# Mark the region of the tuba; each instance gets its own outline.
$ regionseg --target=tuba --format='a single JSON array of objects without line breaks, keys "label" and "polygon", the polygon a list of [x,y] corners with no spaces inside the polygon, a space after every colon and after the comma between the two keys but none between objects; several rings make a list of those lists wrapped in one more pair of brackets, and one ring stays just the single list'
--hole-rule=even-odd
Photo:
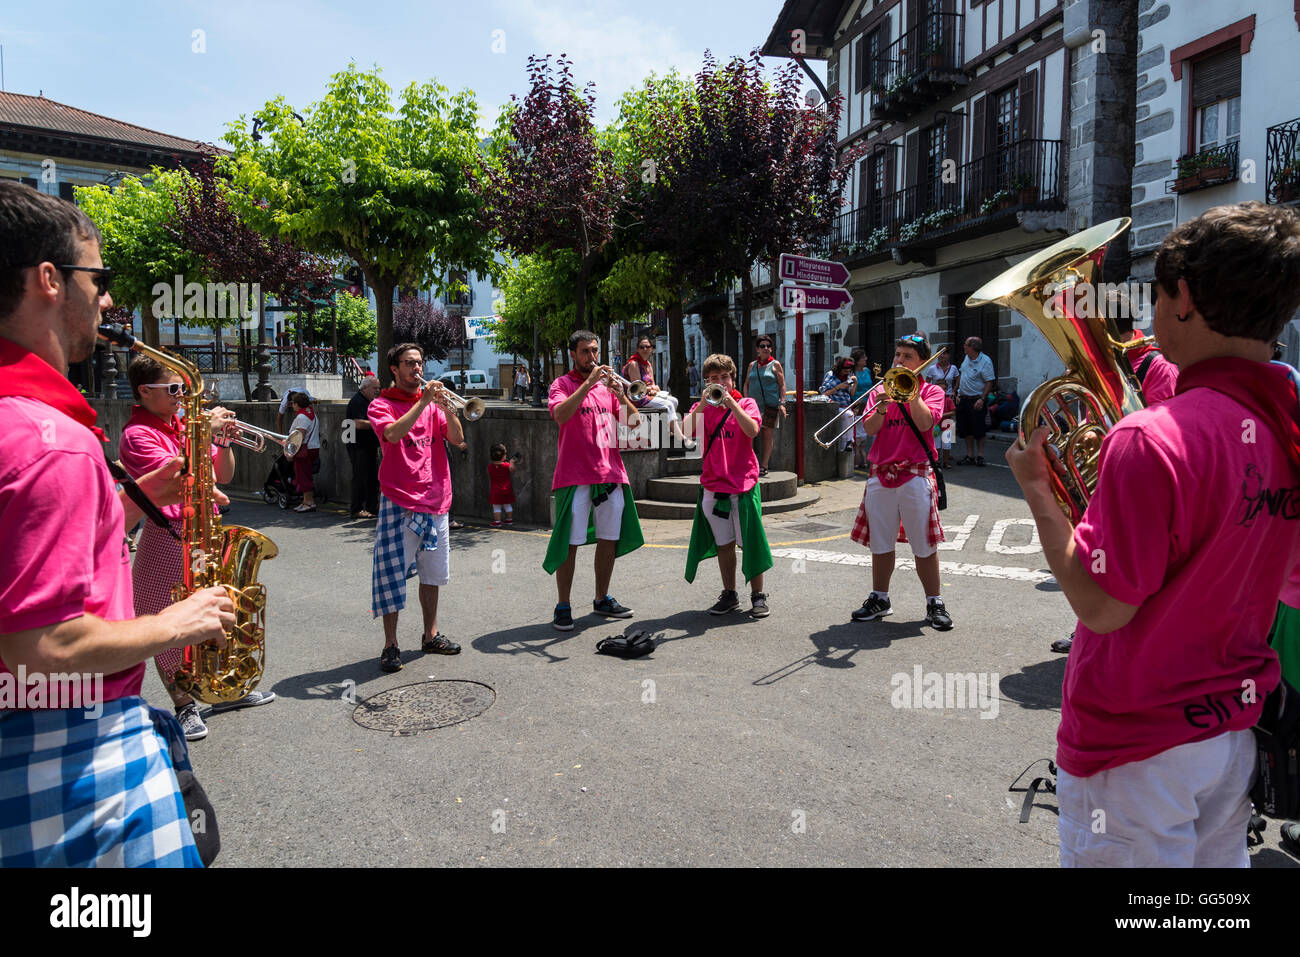
[{"label": "tuba", "polygon": [[214,508],[214,477],[210,450],[211,428],[203,407],[207,399],[200,370],[184,359],[140,342],[116,324],[101,324],[100,336],[118,345],[148,356],[180,376],[187,392],[185,403],[186,461],[182,474],[182,546],[185,556],[183,579],[173,590],[173,601],[180,601],[199,590],[213,586],[224,586],[234,607],[236,624],[226,635],[227,646],[220,650],[210,641],[183,648],[183,664],[174,676],[176,688],[209,704],[238,700],[256,687],[263,675],[265,660],[265,587],[255,581],[261,561],[277,557],[278,549],[270,539],[255,530],[237,526],[224,527]]},{"label": "tuba", "polygon": [[1055,497],[1072,526],[1078,524],[1097,484],[1101,443],[1107,432],[1125,415],[1143,408],[1146,403],[1124,353],[1153,341],[1145,339],[1123,344],[1098,295],[1086,295],[1084,301],[1096,302],[1095,315],[1078,315],[1073,307],[1073,287],[1088,285],[1095,294],[1107,246],[1126,232],[1132,221],[1126,217],[1099,224],[1061,241],[1009,269],[977,290],[967,301],[967,307],[996,304],[1014,309],[1034,324],[1066,366],[1066,374],[1040,384],[1026,396],[1020,417],[1019,444],[1025,449],[1029,435],[1039,426],[1048,426],[1049,477]]}]

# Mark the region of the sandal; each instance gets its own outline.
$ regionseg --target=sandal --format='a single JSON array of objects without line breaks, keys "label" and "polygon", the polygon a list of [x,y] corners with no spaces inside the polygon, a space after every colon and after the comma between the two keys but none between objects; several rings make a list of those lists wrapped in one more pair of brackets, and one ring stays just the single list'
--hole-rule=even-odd
[{"label": "sandal", "polygon": [[970,455],[964,457],[956,464],[961,465],[974,465],[975,461]]},{"label": "sandal", "polygon": [[759,476],[762,477],[768,475],[768,468],[760,468],[759,472]]},{"label": "sandal", "polygon": [[299,513],[308,512],[313,512],[316,510],[316,506],[307,506],[301,503],[292,510]]}]

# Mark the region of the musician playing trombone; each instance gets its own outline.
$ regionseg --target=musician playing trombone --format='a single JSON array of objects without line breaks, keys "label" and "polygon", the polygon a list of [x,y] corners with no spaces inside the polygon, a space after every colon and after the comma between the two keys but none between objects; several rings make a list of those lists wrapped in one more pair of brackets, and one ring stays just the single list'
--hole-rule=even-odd
[{"label": "musician playing trombone", "polygon": [[724,590],[710,610],[712,615],[726,614],[740,607],[736,586],[736,544],[744,551],[743,572],[751,590],[751,617],[760,618],[768,616],[767,596],[763,590],[763,573],[772,567],[773,561],[762,523],[759,484],[759,464],[752,445],[760,430],[761,415],[757,402],[734,391],[735,363],[729,356],[714,353],[704,361],[703,372],[707,382],[702,399],[689,411],[683,424],[687,435],[698,436],[705,444],[702,464],[701,491],[696,507],[685,573],[686,581],[693,582],[700,561],[717,555]]},{"label": "musician playing trombone", "polygon": [[[938,490],[931,463],[936,459],[932,425],[942,417],[945,396],[941,387],[918,380],[919,388],[908,403],[890,401],[884,392],[884,381],[874,388],[864,411],[863,424],[866,435],[875,437],[868,458],[871,472],[850,538],[871,549],[873,591],[851,617],[856,621],[871,621],[893,614],[888,587],[895,564],[895,540],[910,543],[926,598],[926,621],[941,632],[953,628],[941,596],[937,545],[944,537],[938,510]],[[918,372],[932,355],[925,336],[911,333],[897,339],[893,364]]]}]

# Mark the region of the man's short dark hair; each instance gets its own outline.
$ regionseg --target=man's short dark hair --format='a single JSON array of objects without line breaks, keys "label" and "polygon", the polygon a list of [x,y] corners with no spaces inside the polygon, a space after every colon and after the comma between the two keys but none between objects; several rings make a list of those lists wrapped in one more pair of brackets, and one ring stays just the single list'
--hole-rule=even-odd
[{"label": "man's short dark hair", "polygon": [[982,339],[977,336],[972,336],[967,338],[964,345],[968,345],[980,352],[982,352]]},{"label": "man's short dark hair", "polygon": [[132,393],[137,402],[141,400],[141,386],[157,383],[171,371],[156,360],[146,355],[136,355],[128,366],[127,374]]},{"label": "man's short dark hair", "polygon": [[921,360],[928,360],[931,355],[931,351],[930,346],[925,336],[919,333],[914,333],[899,337],[896,341],[896,347],[903,347],[913,349]]},{"label": "man's short dark hair", "polygon": [[1154,269],[1159,293],[1175,296],[1180,278],[1186,280],[1195,306],[1211,330],[1221,335],[1273,342],[1300,305],[1300,215],[1286,207],[1253,201],[1217,207],[1173,228],[1156,253]]},{"label": "man's short dark hair", "polygon": [[584,342],[595,341],[599,342],[599,338],[594,332],[585,329],[576,331],[570,336],[568,346],[570,352],[576,354],[577,350]]},{"label": "man's short dark hair", "polygon": [[860,347],[852,350],[849,356],[854,360],[855,364],[859,359],[866,358],[867,354],[865,349]]},{"label": "man's short dark hair", "polygon": [[416,343],[407,342],[392,347],[387,354],[387,366],[391,369],[395,368],[398,364],[400,356],[405,352],[413,349],[420,353],[422,362],[424,358],[423,349]]},{"label": "man's short dark hair", "polygon": [[46,194],[15,180],[0,179],[0,275],[0,321],[7,319],[17,308],[23,294],[25,269],[47,261],[55,265],[72,265],[77,263],[79,242],[101,242],[100,232],[90,218],[71,202]]}]

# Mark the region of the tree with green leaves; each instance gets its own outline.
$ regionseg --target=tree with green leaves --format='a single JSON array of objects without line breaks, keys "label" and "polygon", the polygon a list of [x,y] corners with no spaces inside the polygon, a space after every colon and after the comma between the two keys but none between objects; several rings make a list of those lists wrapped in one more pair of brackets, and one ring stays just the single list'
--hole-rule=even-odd
[{"label": "tree with green leaves", "polygon": [[318,308],[310,313],[285,315],[286,322],[295,326],[300,334],[306,334],[318,345],[331,343],[335,322],[337,327],[337,349],[339,355],[364,359],[377,349],[377,329],[376,314],[366,297],[353,295],[344,290],[337,290],[334,295],[334,315],[326,308]]},{"label": "tree with green leaves", "polygon": [[575,326],[574,284],[578,273],[577,258],[572,252],[564,251],[553,255],[542,254],[522,256],[509,265],[500,282],[502,299],[497,306],[501,319],[494,325],[493,350],[499,354],[533,355],[535,322],[540,355],[548,355],[567,341]]},{"label": "tree with green leaves", "polygon": [[247,214],[271,232],[324,255],[350,257],[361,267],[377,301],[377,334],[381,381],[392,380],[381,358],[393,344],[393,299],[398,287],[448,289],[448,276],[455,270],[498,276],[491,240],[479,223],[482,204],[465,173],[478,162],[477,106],[471,90],[452,94],[438,83],[411,84],[403,91],[401,105],[394,111],[391,87],[381,79],[379,68],[363,73],[354,64],[333,76],[324,97],[299,116],[281,96],[254,113],[252,129],[243,117],[231,125],[224,140],[235,150],[223,165],[242,192],[257,199]]}]

